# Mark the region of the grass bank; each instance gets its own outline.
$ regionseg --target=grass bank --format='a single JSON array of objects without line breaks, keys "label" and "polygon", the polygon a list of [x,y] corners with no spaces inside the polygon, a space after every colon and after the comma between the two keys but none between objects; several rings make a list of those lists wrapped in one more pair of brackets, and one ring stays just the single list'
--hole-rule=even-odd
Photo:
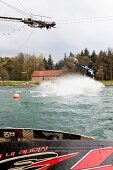
[{"label": "grass bank", "polygon": [[[41,84],[40,83],[40,81],[28,81],[30,82],[26,81],[3,81],[5,82],[1,81],[0,82],[0,86],[33,86]],[[113,86],[113,80],[108,80],[110,81],[106,80],[102,80],[104,81],[99,81],[101,82],[106,86]]]},{"label": "grass bank", "polygon": [[0,86],[31,86],[38,85],[41,83],[38,81],[28,81],[30,82],[26,81],[3,81],[5,82],[1,81],[0,82]]},{"label": "grass bank", "polygon": [[102,81],[101,82],[106,86],[113,86],[113,80],[104,80]]}]

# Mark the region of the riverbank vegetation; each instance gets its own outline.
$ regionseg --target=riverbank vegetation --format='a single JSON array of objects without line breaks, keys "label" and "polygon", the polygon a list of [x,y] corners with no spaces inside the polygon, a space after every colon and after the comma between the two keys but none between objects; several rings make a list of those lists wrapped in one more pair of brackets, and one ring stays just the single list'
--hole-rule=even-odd
[{"label": "riverbank vegetation", "polygon": [[0,81],[0,86],[17,86],[15,87],[20,86],[18,87],[22,86],[21,87],[27,86],[31,86],[38,85],[41,83],[38,81],[28,81],[30,82],[26,81]]},{"label": "riverbank vegetation", "polygon": [[104,80],[102,81],[101,82],[106,86],[113,86],[113,80]]},{"label": "riverbank vegetation", "polygon": [[[42,82],[38,81],[28,81],[30,82],[26,81],[3,81],[5,82],[1,81],[0,82],[0,86],[13,86],[18,87],[16,86],[22,87],[29,86],[27,87],[32,86],[38,85]],[[110,80],[111,81],[105,80],[103,81],[99,81],[102,83],[106,86],[113,86],[113,79],[112,81]]]},{"label": "riverbank vegetation", "polygon": [[16,56],[12,57],[0,57],[0,78],[3,84],[5,85],[5,81],[7,80],[7,83],[10,79],[9,84],[11,84],[11,81],[16,81],[16,82],[12,84],[16,84],[17,80],[18,82],[21,81],[24,85],[24,81],[30,82],[31,80],[31,74],[36,70],[56,70],[63,69],[67,72],[65,73],[77,73],[84,74],[84,70],[79,69],[79,68],[74,66],[73,61],[74,61],[74,57],[77,57],[80,63],[85,64],[94,70],[95,75],[95,79],[98,80],[103,81],[105,84],[105,80],[106,81],[110,82],[107,84],[112,84],[113,76],[113,52],[110,48],[106,51],[100,51],[97,55],[95,51],[94,51],[90,54],[87,48],[83,50],[78,54],[73,54],[71,51],[69,55],[65,54],[64,55],[63,59],[54,64],[53,60],[51,55],[47,56],[46,57],[42,55],[38,56],[20,53]]}]

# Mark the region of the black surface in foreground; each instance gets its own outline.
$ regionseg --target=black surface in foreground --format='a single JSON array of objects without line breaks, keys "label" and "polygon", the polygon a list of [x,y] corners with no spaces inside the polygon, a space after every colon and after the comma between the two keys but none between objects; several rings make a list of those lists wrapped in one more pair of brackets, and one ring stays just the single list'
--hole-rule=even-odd
[{"label": "black surface in foreground", "polygon": [[91,140],[87,140],[83,141],[79,140],[52,140],[45,140],[41,141],[37,141],[11,142],[1,142],[0,145],[0,169],[3,170],[26,170],[30,169],[34,170],[38,169],[43,170],[51,169],[49,170],[70,170],[87,169],[87,170],[90,168],[94,170],[94,169],[105,170],[109,170],[113,169],[113,142],[107,142]]},{"label": "black surface in foreground", "polygon": [[43,170],[76,170],[85,169],[90,170],[113,170],[113,142],[107,141],[102,141],[92,140],[93,138],[81,135],[59,132],[42,130],[30,129],[22,129],[8,128],[0,129],[0,170],[34,170],[38,169]]}]

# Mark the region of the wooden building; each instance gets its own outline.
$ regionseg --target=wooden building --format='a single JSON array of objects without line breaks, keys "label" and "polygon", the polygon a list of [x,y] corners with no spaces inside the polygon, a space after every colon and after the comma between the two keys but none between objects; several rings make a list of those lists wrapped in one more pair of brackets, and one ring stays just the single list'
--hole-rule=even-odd
[{"label": "wooden building", "polygon": [[42,71],[34,71],[31,76],[31,80],[33,81],[40,80],[55,80],[56,79],[62,75],[63,75],[64,71],[65,70],[46,70]]}]

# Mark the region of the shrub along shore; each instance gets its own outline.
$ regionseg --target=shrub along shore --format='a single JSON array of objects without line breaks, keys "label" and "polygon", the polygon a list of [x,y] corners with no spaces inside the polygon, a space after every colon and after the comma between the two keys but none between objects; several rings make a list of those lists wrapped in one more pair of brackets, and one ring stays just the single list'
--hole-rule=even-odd
[{"label": "shrub along shore", "polygon": [[[5,82],[1,81],[0,82],[0,86],[19,86],[23,87],[26,86],[33,86],[41,84],[40,83],[40,81],[3,81]],[[99,81],[101,82],[106,86],[113,86],[113,80],[102,80],[104,81]]]},{"label": "shrub along shore", "polygon": [[38,85],[41,83],[38,81],[3,81],[5,82],[1,81],[0,82],[0,86],[22,86],[20,87],[29,86],[33,86]]},{"label": "shrub along shore", "polygon": [[113,86],[113,80],[102,80],[104,81],[99,81],[101,82],[106,86]]}]

